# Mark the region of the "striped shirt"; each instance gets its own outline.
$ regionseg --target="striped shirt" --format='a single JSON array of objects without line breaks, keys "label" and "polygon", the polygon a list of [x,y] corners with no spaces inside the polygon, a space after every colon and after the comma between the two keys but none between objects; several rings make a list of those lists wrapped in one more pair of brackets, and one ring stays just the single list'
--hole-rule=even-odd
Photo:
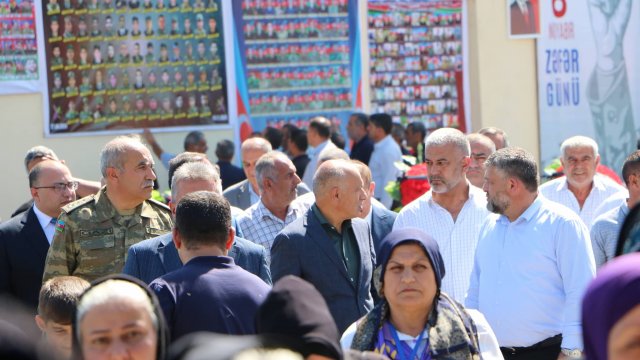
[{"label": "striped shirt", "polygon": [[433,237],[439,245],[446,271],[446,275],[442,281],[442,290],[458,302],[463,303],[469,285],[469,281],[473,266],[476,247],[480,228],[490,213],[486,206],[487,202],[485,192],[469,183],[469,196],[455,222],[449,212],[434,201],[432,197],[432,190],[426,193],[403,208],[395,221],[393,229],[412,227],[420,229]]},{"label": "striped shirt", "polygon": [[619,207],[611,210],[599,216],[594,222],[590,232],[592,245],[596,266],[596,268],[599,268],[614,257],[618,241],[619,233],[626,217],[629,211],[627,204],[625,203]]}]

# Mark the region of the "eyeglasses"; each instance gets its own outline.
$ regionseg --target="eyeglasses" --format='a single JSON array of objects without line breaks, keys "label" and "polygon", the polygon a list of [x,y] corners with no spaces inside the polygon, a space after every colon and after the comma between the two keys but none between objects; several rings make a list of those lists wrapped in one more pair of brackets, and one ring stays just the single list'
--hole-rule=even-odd
[{"label": "eyeglasses", "polygon": [[54,189],[55,192],[61,193],[65,191],[67,189],[71,191],[74,191],[78,189],[79,183],[76,181],[72,181],[68,183],[56,183],[52,186],[33,187],[33,188],[38,189]]}]

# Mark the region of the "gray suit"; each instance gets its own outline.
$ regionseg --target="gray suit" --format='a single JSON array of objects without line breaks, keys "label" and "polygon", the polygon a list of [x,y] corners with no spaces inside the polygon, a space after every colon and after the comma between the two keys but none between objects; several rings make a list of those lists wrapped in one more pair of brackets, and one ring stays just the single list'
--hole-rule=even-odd
[{"label": "gray suit", "polygon": [[[229,201],[230,205],[244,210],[248,208],[252,205],[250,191],[250,182],[246,179],[234,185],[229,187],[223,192],[223,196]],[[309,188],[301,182],[297,187],[297,194],[300,195],[310,192]]]},{"label": "gray suit", "polygon": [[349,279],[346,265],[334,247],[332,242],[311,208],[302,216],[287,226],[276,236],[271,251],[271,269],[274,282],[287,275],[295,275],[313,284],[323,296],[341,334],[352,323],[369,312],[373,307],[373,301],[370,292],[370,287],[375,261],[375,255],[368,225],[363,219],[352,219],[352,228],[357,241],[360,258],[360,268],[358,280],[355,286]]}]

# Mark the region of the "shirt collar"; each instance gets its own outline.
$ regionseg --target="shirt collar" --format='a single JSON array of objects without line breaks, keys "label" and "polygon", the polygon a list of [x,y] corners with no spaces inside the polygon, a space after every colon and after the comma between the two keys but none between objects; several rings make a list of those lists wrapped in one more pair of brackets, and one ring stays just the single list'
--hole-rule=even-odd
[{"label": "shirt collar", "polygon": [[382,140],[374,144],[374,148],[376,148],[376,149],[381,147],[386,146],[387,143],[389,143],[389,141],[395,141],[390,134],[386,136],[382,139]]},{"label": "shirt collar", "polygon": [[311,148],[309,150],[309,155],[313,155],[318,154],[327,146],[330,141],[330,139],[328,139],[318,145],[317,147]]},{"label": "shirt collar", "polygon": [[36,204],[34,202],[33,209],[35,214],[40,224],[43,229],[47,227],[51,222],[53,218],[45,214],[37,208]]},{"label": "shirt collar", "polygon": [[[542,196],[538,193],[535,200],[529,206],[513,223],[523,222],[527,222],[531,220],[539,210],[542,205],[543,199],[542,201]],[[500,215],[499,221],[507,224],[511,223],[507,216],[503,215]]]},{"label": "shirt collar", "polygon": [[[257,204],[256,211],[257,215],[257,219],[263,219],[264,217],[268,217],[272,219],[275,219],[279,221],[283,221],[277,217],[266,207],[262,201],[261,199]],[[297,211],[297,207],[293,206],[293,202],[289,204],[285,218],[285,222],[288,217]]]}]

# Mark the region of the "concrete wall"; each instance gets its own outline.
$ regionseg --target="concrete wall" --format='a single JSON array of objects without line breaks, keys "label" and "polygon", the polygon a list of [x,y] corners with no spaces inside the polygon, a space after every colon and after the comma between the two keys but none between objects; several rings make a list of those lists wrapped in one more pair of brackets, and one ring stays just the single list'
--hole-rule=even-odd
[{"label": "concrete wall", "polygon": [[[27,94],[29,95],[0,96],[0,149],[5,162],[1,176],[0,185],[0,218],[6,220],[13,211],[21,204],[30,198],[27,176],[23,162],[24,156],[29,148],[35,145],[44,145],[53,149],[61,159],[65,160],[72,173],[76,177],[100,181],[99,153],[102,148],[113,136],[92,136],[53,138],[44,138],[41,94]],[[158,142],[166,152],[179,152],[183,150],[183,142],[186,132],[154,134]],[[209,144],[208,158],[216,162],[214,151],[216,142],[223,139],[233,139],[233,134],[231,130],[223,131],[204,131]],[[154,155],[159,183],[162,189],[168,189],[167,182],[167,171]]]}]

